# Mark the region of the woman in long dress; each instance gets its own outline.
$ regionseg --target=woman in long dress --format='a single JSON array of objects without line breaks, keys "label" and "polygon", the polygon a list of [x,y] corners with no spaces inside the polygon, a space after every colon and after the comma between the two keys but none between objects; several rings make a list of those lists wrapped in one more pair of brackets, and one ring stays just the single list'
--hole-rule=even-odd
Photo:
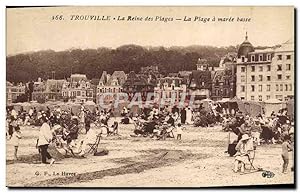
[{"label": "woman in long dress", "polygon": [[190,107],[188,107],[186,111],[186,123],[188,124],[192,124],[192,111]]},{"label": "woman in long dress", "polygon": [[49,124],[48,123],[48,119],[46,116],[42,116],[41,121],[42,119],[43,123],[39,131],[38,141],[37,142],[37,146],[40,150],[43,164],[47,164],[47,159],[51,159],[50,164],[52,165],[55,161],[49,153],[48,150],[49,143],[51,142],[52,138],[52,132]]}]

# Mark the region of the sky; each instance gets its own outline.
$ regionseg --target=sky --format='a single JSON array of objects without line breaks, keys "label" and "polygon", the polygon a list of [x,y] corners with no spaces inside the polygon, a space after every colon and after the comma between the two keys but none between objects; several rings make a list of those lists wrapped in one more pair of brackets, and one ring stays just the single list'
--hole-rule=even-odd
[{"label": "sky", "polygon": [[[108,47],[115,48],[125,44],[135,44],[143,46],[163,46],[167,47],[174,46],[203,45],[218,46],[235,46],[243,42],[247,31],[248,37],[253,46],[271,46],[282,43],[294,37],[294,7],[43,7],[45,8],[37,7],[35,8],[7,8],[6,13],[7,17],[6,26],[6,55],[11,55],[26,52],[51,49],[57,51],[66,50],[72,48],[79,48],[84,49],[89,48]],[[127,20],[127,16],[152,17],[160,16],[166,18],[173,18],[174,21],[117,21],[112,19],[119,16],[124,16]],[[110,21],[77,21],[71,20],[72,15],[112,16]],[[219,18],[232,17],[236,20],[232,22],[208,21],[210,22],[196,21],[187,22],[182,20],[185,17],[191,17],[193,21],[195,17],[208,18]],[[237,17],[242,18],[250,18],[250,22],[236,22]],[[51,20],[54,15],[63,15],[64,20]],[[180,22],[175,18],[181,18]]]}]

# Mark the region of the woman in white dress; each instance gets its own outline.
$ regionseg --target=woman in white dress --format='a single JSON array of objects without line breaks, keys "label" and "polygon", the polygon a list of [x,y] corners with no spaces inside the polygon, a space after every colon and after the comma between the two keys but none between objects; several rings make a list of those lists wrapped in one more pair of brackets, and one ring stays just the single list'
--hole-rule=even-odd
[{"label": "woman in white dress", "polygon": [[192,124],[192,111],[190,107],[188,107],[186,111],[186,123],[188,124]]}]

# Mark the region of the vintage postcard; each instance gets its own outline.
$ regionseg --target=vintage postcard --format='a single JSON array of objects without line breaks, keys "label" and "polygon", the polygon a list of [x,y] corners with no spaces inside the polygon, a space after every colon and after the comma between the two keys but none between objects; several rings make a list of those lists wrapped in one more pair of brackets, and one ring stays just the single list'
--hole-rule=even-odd
[{"label": "vintage postcard", "polygon": [[295,20],[295,10],[293,6],[261,7],[238,6],[226,7],[178,7],[143,7],[60,6],[54,7],[6,7],[6,186],[11,187],[151,187],[183,187],[190,188],[213,187],[283,186],[295,188],[294,154],[294,131],[295,123],[294,112],[295,86]]}]

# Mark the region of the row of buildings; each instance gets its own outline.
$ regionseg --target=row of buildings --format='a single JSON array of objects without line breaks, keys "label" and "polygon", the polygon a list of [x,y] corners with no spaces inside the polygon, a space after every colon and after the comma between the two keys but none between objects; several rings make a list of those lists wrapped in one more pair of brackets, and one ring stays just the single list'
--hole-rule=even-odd
[{"label": "row of buildings", "polygon": [[22,84],[15,86],[7,81],[7,104],[17,101],[17,98],[26,93],[29,93],[28,100],[41,102],[62,100],[66,102],[70,101],[78,103],[84,103],[87,101],[93,101],[98,103],[102,95],[104,102],[109,103],[113,102],[116,98],[118,93],[124,93],[131,99],[135,93],[140,93],[143,100],[149,100],[147,93],[153,93],[153,97],[158,96],[166,98],[168,100],[175,96],[175,100],[179,101],[183,92],[188,98],[192,95],[199,100],[209,98],[216,101],[236,97],[242,100],[262,101],[270,99],[276,99],[284,101],[294,98],[294,42],[290,40],[275,48],[259,49],[255,50],[254,46],[250,43],[246,34],[245,40],[239,47],[237,53],[229,53],[221,59],[219,66],[214,68],[209,65],[207,60],[199,58],[194,71],[181,71],[177,73],[171,73],[167,76],[161,75],[157,66],[142,67],[139,73],[132,72],[127,74],[123,71],[116,71],[111,74],[104,71],[99,79],[88,80],[85,74],[72,74],[70,78],[59,80],[49,79],[45,81],[39,79],[35,82],[31,82],[26,85]]}]

